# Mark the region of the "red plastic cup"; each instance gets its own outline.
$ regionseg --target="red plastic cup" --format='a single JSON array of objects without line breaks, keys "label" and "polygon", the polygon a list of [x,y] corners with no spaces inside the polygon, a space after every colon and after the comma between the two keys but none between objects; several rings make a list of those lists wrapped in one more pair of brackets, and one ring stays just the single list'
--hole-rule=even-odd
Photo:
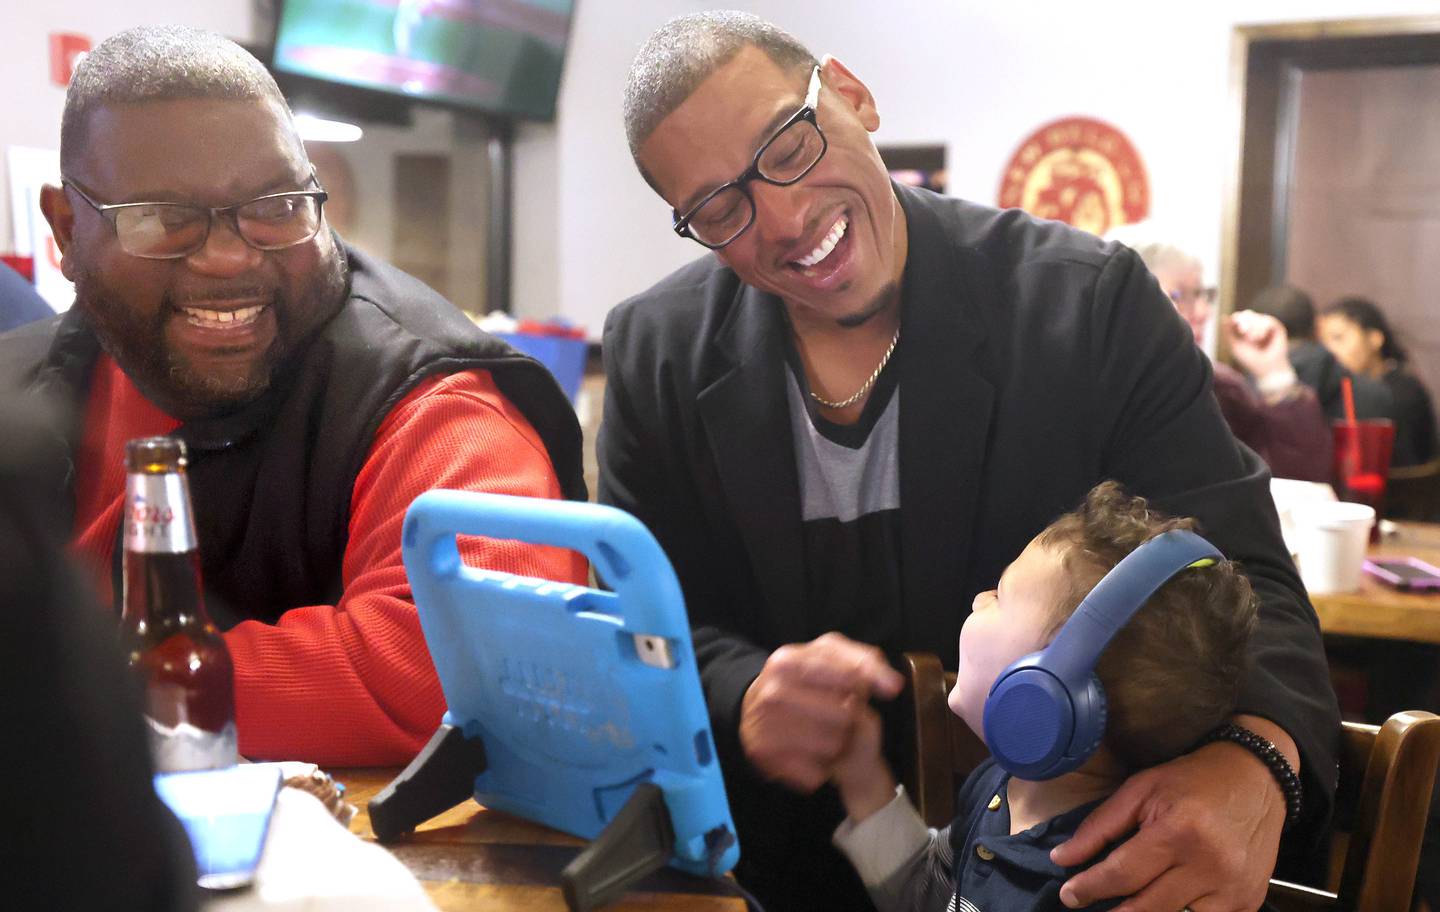
[{"label": "red plastic cup", "polygon": [[[1365,504],[1375,509],[1377,517],[1382,513],[1395,431],[1393,423],[1385,419],[1368,419],[1354,422],[1335,421],[1332,426],[1334,445],[1334,486],[1339,500]],[[1378,527],[1378,522],[1372,529],[1372,540]]]}]

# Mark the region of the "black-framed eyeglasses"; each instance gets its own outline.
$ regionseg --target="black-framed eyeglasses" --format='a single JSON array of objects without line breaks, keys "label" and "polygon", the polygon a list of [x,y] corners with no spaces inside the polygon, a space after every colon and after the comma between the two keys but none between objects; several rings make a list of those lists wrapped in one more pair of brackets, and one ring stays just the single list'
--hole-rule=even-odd
[{"label": "black-framed eyeglasses", "polygon": [[820,69],[817,65],[812,71],[803,106],[782,125],[757,151],[749,168],[735,179],[716,188],[683,214],[673,210],[673,228],[681,237],[688,237],[711,249],[723,248],[744,233],[755,221],[755,206],[749,183],[756,179],[778,186],[792,185],[806,176],[822,158],[828,145],[815,117],[820,87]]},{"label": "black-framed eyeglasses", "polygon": [[[322,207],[329,195],[322,189],[291,191],[267,194],[239,204],[218,208],[171,202],[144,202],[113,204],[100,204],[72,180],[62,180],[62,186],[72,190],[112,225],[122,250],[133,256],[150,259],[176,259],[188,256],[203,248],[216,218],[223,219],[247,245],[262,251],[279,250],[306,242],[316,235],[320,227]],[[313,173],[310,180],[319,186]]]}]

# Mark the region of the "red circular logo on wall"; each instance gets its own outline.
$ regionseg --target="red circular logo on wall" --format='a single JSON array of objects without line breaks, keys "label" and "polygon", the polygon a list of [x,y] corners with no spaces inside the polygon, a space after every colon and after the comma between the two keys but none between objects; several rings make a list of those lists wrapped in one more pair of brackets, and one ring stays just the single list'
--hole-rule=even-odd
[{"label": "red circular logo on wall", "polygon": [[1004,170],[999,193],[1000,208],[1021,208],[1038,217],[1059,220],[1100,236],[1116,225],[1140,221],[1146,217],[1149,207],[1148,179],[1143,163],[1129,139],[1114,127],[1095,119],[1071,116],[1043,125],[1023,141]]}]

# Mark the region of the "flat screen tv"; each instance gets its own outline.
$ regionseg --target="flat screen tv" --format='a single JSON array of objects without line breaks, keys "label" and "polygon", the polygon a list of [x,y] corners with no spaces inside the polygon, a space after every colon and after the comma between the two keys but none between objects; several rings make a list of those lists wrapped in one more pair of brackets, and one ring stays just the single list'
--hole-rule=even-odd
[{"label": "flat screen tv", "polygon": [[575,0],[284,0],[279,7],[272,65],[276,71],[382,91],[416,99],[481,110],[490,114],[540,120],[552,120]]}]

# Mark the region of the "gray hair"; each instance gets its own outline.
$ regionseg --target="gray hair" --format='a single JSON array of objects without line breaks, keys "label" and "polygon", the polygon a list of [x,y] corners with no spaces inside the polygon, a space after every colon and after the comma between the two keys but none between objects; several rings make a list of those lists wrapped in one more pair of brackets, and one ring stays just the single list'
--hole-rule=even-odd
[{"label": "gray hair", "polygon": [[1198,257],[1164,239],[1168,233],[1162,226],[1150,220],[1133,223],[1128,223],[1115,226],[1105,233],[1104,240],[1120,242],[1133,250],[1151,272],[1173,266],[1186,267],[1198,267],[1202,265]]},{"label": "gray hair", "polygon": [[747,47],[756,47],[782,69],[809,69],[818,64],[814,55],[792,35],[752,14],[728,9],[691,14],[672,18],[651,35],[639,51],[630,69],[623,100],[624,123],[631,154],[638,160],[638,150],[662,120],[683,103],[705,79]]},{"label": "gray hair", "polygon": [[1199,259],[1176,246],[1162,242],[1150,242],[1131,247],[1152,273],[1171,266],[1188,267],[1197,267],[1202,266]]},{"label": "gray hair", "polygon": [[127,29],[103,41],[78,64],[67,92],[61,127],[61,167],[66,173],[85,147],[84,132],[89,114],[100,106],[191,98],[272,101],[289,122],[290,109],[273,77],[255,57],[235,42],[206,30],[177,26],[144,26]]}]

